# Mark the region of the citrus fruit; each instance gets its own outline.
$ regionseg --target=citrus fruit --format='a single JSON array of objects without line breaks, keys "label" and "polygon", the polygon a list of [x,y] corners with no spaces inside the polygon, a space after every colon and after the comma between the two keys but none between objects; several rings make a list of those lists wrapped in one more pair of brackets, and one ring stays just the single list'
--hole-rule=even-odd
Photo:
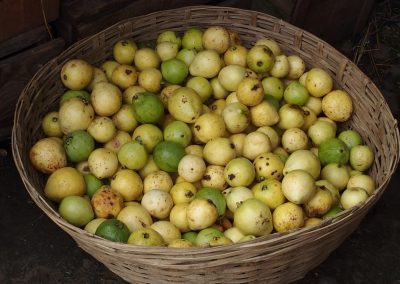
[{"label": "citrus fruit", "polygon": [[62,217],[68,222],[78,227],[82,227],[91,221],[94,217],[94,213],[90,203],[86,198],[79,196],[68,196],[61,200],[59,207],[59,212]]},{"label": "citrus fruit", "polygon": [[349,159],[349,151],[345,143],[341,140],[337,138],[331,138],[327,140],[320,144],[318,155],[322,165],[324,165],[332,163],[338,163],[339,165],[343,165],[347,163]]},{"label": "citrus fruit", "polygon": [[96,230],[95,235],[96,235],[105,239],[116,242],[126,243],[129,237],[130,233],[128,227],[122,222],[116,219],[107,219],[100,224]]},{"label": "citrus fruit", "polygon": [[155,123],[159,122],[164,115],[164,107],[162,102],[158,95],[148,92],[144,92],[133,96],[132,101],[132,105],[134,113],[136,120],[142,123]]},{"label": "citrus fruit", "polygon": [[161,72],[164,79],[168,82],[174,84],[179,84],[183,82],[186,78],[188,74],[188,68],[186,64],[182,61],[178,59],[174,58],[162,62],[161,67]]},{"label": "citrus fruit", "polygon": [[184,147],[180,144],[172,141],[163,141],[156,146],[153,152],[153,157],[154,161],[158,167],[162,170],[169,172],[176,172],[180,161],[186,154]]}]

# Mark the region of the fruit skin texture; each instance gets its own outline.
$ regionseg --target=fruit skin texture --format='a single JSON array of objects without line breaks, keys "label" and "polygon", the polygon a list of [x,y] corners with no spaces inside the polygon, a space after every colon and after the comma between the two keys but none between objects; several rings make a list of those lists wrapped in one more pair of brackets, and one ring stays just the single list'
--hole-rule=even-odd
[{"label": "fruit skin texture", "polygon": [[92,206],[93,206],[96,217],[105,218],[116,218],[124,206],[122,196],[115,190],[108,185],[104,185],[96,191],[92,197],[91,202]]},{"label": "fruit skin texture", "polygon": [[272,215],[270,210],[266,204],[259,200],[254,198],[251,198],[244,201],[242,205],[237,208],[234,214],[234,224],[240,231],[246,235],[250,235],[261,236],[267,235],[271,233],[273,228],[272,221]]},{"label": "fruit skin texture", "polygon": [[203,105],[200,97],[193,89],[186,87],[183,87],[176,89],[168,99],[168,110],[171,115],[177,120],[182,121],[186,123],[192,123],[201,115]]},{"label": "fruit skin texture", "polygon": [[80,90],[86,87],[91,81],[93,77],[93,67],[87,62],[83,60],[79,59],[71,59],[63,65],[61,72],[61,79],[64,85],[68,88],[72,90]]},{"label": "fruit skin texture", "polygon": [[354,188],[349,188],[344,191],[341,196],[340,202],[343,208],[345,209],[349,209],[351,208],[362,204],[365,203],[368,198],[368,194],[364,189],[357,187],[352,187]]},{"label": "fruit skin texture", "polygon": [[283,232],[299,228],[304,225],[304,214],[302,208],[298,205],[291,202],[286,202],[275,209],[273,213],[273,219],[274,227],[277,232]]},{"label": "fruit skin texture", "polygon": [[232,187],[243,186],[245,187],[251,184],[255,177],[255,172],[254,168],[252,164],[248,159],[240,157],[241,158],[236,158],[230,161],[226,166],[224,170],[224,176],[227,183]]},{"label": "fruit skin texture", "polygon": [[156,123],[161,120],[164,115],[164,107],[162,102],[158,95],[148,92],[143,92],[133,96],[132,105],[134,112],[135,117],[139,122],[144,123]]},{"label": "fruit skin texture", "polygon": [[44,190],[45,196],[49,199],[56,202],[60,202],[65,197],[74,195],[81,196],[85,194],[86,186],[85,181],[82,175],[75,168],[69,167],[65,167],[57,170],[51,174],[47,180]]},{"label": "fruit skin texture", "polygon": [[373,163],[374,159],[374,154],[372,150],[369,146],[365,145],[358,145],[353,147],[350,151],[350,163],[353,169],[360,171],[365,171],[370,168]]},{"label": "fruit skin texture", "polygon": [[307,202],[314,196],[316,189],[315,182],[312,176],[307,172],[303,170],[294,170],[285,175],[282,181],[282,189],[283,193],[288,200],[296,204],[303,204]]},{"label": "fruit skin texture", "polygon": [[70,133],[64,142],[64,147],[69,160],[75,162],[80,162],[86,160],[94,149],[95,145],[93,139],[86,131],[80,130]]},{"label": "fruit skin texture", "polygon": [[[163,141],[156,146],[153,153],[153,158],[157,166],[162,170],[169,172],[176,172],[178,169],[179,162],[186,154],[185,150],[183,146],[175,142],[169,141]],[[173,149],[173,152],[170,150]]]},{"label": "fruit skin texture", "polygon": [[209,79],[215,77],[221,69],[221,61],[218,53],[214,50],[203,50],[196,54],[196,55],[189,67],[189,71],[192,76],[198,76],[203,77]]},{"label": "fruit skin texture", "polygon": [[42,138],[34,144],[30,150],[29,155],[30,160],[33,166],[38,170],[43,173],[49,174],[54,172],[58,169],[65,167],[67,164],[67,159],[65,151],[62,145],[62,141],[57,138],[51,138]]},{"label": "fruit skin texture", "polygon": [[94,118],[94,110],[91,104],[85,99],[81,97],[76,97],[69,99],[64,103],[61,106],[59,110],[59,121],[61,130],[64,134],[68,134],[76,130],[86,130]]},{"label": "fruit skin texture", "polygon": [[100,82],[94,86],[93,90],[91,94],[91,103],[96,114],[100,116],[110,116],[118,112],[122,104],[122,94],[118,87],[113,84],[106,82]]},{"label": "fruit skin texture", "polygon": [[199,230],[204,229],[214,224],[217,219],[218,215],[218,211],[216,207],[212,201],[204,198],[196,198],[190,202],[186,210],[187,212],[187,217],[189,228],[192,230]]},{"label": "fruit skin texture", "polygon": [[216,51],[220,54],[224,53],[229,47],[230,45],[230,37],[228,32],[224,27],[216,26],[211,26],[203,33],[202,40],[203,46],[207,49],[211,49]]},{"label": "fruit skin texture", "polygon": [[118,220],[114,219],[110,219],[102,222],[96,230],[95,234],[98,236],[111,241],[125,243],[128,241],[129,235],[130,234],[128,229],[126,225],[122,222]]},{"label": "fruit skin texture", "polygon": [[166,245],[162,237],[158,232],[151,228],[142,228],[136,230],[132,232],[127,241],[128,244],[138,245],[151,246],[162,246]]},{"label": "fruit skin texture", "polygon": [[267,72],[273,67],[275,60],[273,53],[270,48],[264,45],[255,45],[248,51],[246,60],[247,64],[251,70],[258,73],[262,73]]},{"label": "fruit skin texture", "polygon": [[79,196],[69,196],[64,198],[61,202],[59,207],[59,211],[60,215],[70,223],[78,227],[83,227],[94,218],[94,213],[90,203],[86,198]]},{"label": "fruit skin texture", "polygon": [[165,79],[170,83],[175,84],[179,84],[183,82],[186,78],[189,72],[188,68],[184,62],[178,59],[174,58],[162,62],[161,67],[161,71],[164,78]]},{"label": "fruit skin texture", "polygon": [[313,68],[307,73],[306,82],[306,86],[311,95],[315,97],[322,97],[331,91],[333,86],[333,81],[330,75],[324,70],[320,68]]},{"label": "fruit skin texture", "polygon": [[332,163],[338,163],[339,165],[343,165],[347,163],[348,162],[350,153],[345,143],[339,139],[337,138],[331,138],[320,144],[318,153],[318,157],[320,160],[322,165],[326,165]]},{"label": "fruit skin texture", "polygon": [[329,93],[323,97],[322,102],[322,110],[326,116],[334,121],[342,122],[346,121],[351,117],[353,110],[353,106],[351,98],[348,93],[342,90],[334,90]]}]

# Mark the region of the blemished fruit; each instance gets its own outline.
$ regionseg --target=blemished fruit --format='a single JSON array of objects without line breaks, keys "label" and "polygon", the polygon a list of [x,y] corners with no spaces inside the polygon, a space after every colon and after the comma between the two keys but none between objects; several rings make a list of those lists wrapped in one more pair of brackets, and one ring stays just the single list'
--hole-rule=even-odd
[{"label": "blemished fruit", "polygon": [[61,79],[64,85],[68,88],[72,90],[81,90],[85,88],[91,81],[93,77],[93,68],[87,61],[80,59],[71,59],[63,65],[61,72]]},{"label": "blemished fruit", "polygon": [[322,228],[324,218],[336,216],[340,212],[360,205],[373,195],[378,184],[368,170],[374,173],[374,149],[363,136],[368,131],[357,132],[355,123],[341,124],[351,118],[353,111],[352,94],[334,88],[330,70],[318,67],[298,54],[284,54],[288,50],[271,38],[253,39],[253,46],[241,42],[239,32],[219,26],[211,26],[204,29],[193,27],[181,33],[170,30],[160,31],[155,41],[135,43],[135,38],[116,39],[105,61],[66,59],[59,80],[59,101],[43,106],[46,111],[37,127],[39,139],[31,144],[30,157],[33,168],[42,172],[45,179],[44,196],[58,207],[60,215],[69,223],[108,240],[134,245],[165,246],[177,248],[211,247],[253,240],[259,237],[317,225]]},{"label": "blemished fruit", "polygon": [[38,140],[31,148],[29,153],[29,157],[32,164],[36,169],[43,173],[49,174],[57,170],[67,166],[67,157],[61,139],[48,137]]}]

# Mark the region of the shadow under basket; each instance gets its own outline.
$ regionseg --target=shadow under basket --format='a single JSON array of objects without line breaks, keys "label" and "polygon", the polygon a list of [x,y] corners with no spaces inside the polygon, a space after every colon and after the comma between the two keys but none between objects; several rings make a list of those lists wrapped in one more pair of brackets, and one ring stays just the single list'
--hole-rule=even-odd
[{"label": "shadow under basket", "polygon": [[[327,258],[359,224],[363,218],[383,193],[398,164],[399,156],[399,132],[397,124],[383,96],[370,79],[359,70],[357,66],[327,43],[305,31],[274,17],[258,12],[232,8],[207,6],[193,6],[158,12],[125,20],[75,44],[40,69],[24,89],[17,104],[12,135],[12,146],[15,163],[28,192],[34,201],[57,225],[71,236],[81,248],[104,264],[112,271],[129,282],[144,283],[283,283],[299,279]],[[47,112],[57,109],[60,95],[65,91],[60,79],[61,66],[69,59],[81,57],[97,67],[112,56],[112,47],[119,39],[132,38],[137,42],[154,40],[161,31],[172,30],[181,34],[190,27],[206,28],[212,25],[220,25],[237,32],[245,46],[250,47],[260,38],[269,37],[276,40],[285,54],[296,54],[302,57],[308,67],[320,67],[328,71],[334,81],[334,88],[346,90],[352,97],[354,104],[354,112],[350,121],[344,126],[356,129],[375,153],[375,161],[369,172],[376,182],[378,188],[363,205],[343,212],[333,218],[326,219],[316,226],[281,234],[276,233],[247,242],[209,248],[176,249],[164,247],[145,247],[116,243],[104,240],[68,223],[60,217],[55,206],[45,198],[43,192],[46,176],[35,170],[29,160],[29,150],[36,141],[44,136],[41,130],[40,121]]]}]

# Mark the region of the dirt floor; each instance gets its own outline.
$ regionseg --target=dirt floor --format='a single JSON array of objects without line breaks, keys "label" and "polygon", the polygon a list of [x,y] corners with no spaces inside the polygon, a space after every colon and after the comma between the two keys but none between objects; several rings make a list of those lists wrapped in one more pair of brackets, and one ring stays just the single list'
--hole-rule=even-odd
[{"label": "dirt floor", "polygon": [[[24,188],[12,160],[10,141],[6,140],[0,143],[0,277],[0,283],[123,283],[125,282],[96,260],[79,248],[71,238],[59,228],[34,204]],[[400,199],[400,170],[397,170],[383,196],[368,214],[354,233],[320,265],[308,273],[299,283],[400,283],[400,222],[398,211],[398,206]],[[392,108],[394,114],[399,120],[400,72],[399,58],[400,50],[398,8],[391,6],[391,12],[385,7],[381,7],[371,20],[370,29],[356,39],[336,46],[351,59],[355,60],[366,74],[370,76],[379,87]]]}]

